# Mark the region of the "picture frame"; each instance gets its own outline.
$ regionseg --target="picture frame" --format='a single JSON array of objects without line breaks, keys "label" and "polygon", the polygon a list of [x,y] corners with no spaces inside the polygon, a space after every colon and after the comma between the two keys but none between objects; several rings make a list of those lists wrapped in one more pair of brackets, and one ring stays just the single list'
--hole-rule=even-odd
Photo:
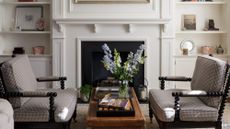
[{"label": "picture frame", "polygon": [[182,18],[182,30],[196,30],[196,15],[192,14],[185,14],[187,15],[183,15]]},{"label": "picture frame", "polygon": [[16,30],[27,31],[36,31],[37,29],[36,30],[36,25],[37,21],[43,17],[43,7],[41,6],[16,6],[15,19],[15,28]]},{"label": "picture frame", "polygon": [[147,0],[74,0],[74,3],[77,4],[106,4],[115,3],[117,4],[122,3],[120,4],[127,3],[148,3],[151,1]]}]

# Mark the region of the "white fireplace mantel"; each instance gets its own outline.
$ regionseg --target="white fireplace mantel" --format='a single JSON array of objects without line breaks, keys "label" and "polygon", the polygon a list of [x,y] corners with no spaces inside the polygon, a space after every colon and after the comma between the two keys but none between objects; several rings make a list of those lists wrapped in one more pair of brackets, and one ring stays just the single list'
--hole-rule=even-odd
[{"label": "white fireplace mantel", "polygon": [[78,18],[55,18],[54,21],[58,24],[167,24],[169,23],[171,19],[148,19],[132,18],[126,19],[108,18],[110,19],[106,18],[102,19],[102,18],[95,19],[87,18],[82,19]]},{"label": "white fireplace mantel", "polygon": [[172,20],[170,19],[145,19],[133,18],[125,19],[109,18],[100,19],[102,18],[94,19],[96,18],[92,19],[88,18],[87,19],[71,18],[55,18],[54,20],[57,25],[59,25],[59,31],[62,32],[63,32],[63,25],[72,24],[70,25],[77,24],[82,24],[93,25],[94,27],[94,32],[96,33],[98,29],[98,25],[113,24],[123,24],[128,26],[129,33],[130,32],[132,32],[133,28],[132,30],[133,25],[137,24],[140,25],[163,25],[163,30],[165,31],[167,27],[167,24]]},{"label": "white fireplace mantel", "polygon": [[53,45],[52,43],[53,51],[53,74],[56,75],[67,76],[68,80],[67,85],[78,89],[81,85],[81,41],[123,41],[143,41],[146,45],[146,50],[147,60],[145,66],[145,76],[149,82],[149,88],[158,88],[159,85],[158,76],[163,75],[168,75],[171,73],[172,59],[173,30],[172,23],[172,0],[149,0],[152,2],[145,4],[121,4],[117,5],[111,4],[106,5],[96,4],[74,4],[68,0],[53,0],[53,29],[52,37]]}]

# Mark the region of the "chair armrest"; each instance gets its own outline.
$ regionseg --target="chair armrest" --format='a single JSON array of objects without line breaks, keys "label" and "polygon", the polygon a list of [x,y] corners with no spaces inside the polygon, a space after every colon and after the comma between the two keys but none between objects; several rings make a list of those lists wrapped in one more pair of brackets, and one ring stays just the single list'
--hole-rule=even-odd
[{"label": "chair armrest", "polygon": [[56,97],[57,95],[57,93],[55,92],[40,92],[34,91],[36,92],[29,91],[25,91],[27,92],[7,92],[3,94],[0,95],[3,97],[9,97],[7,98],[12,97]]},{"label": "chair armrest", "polygon": [[193,90],[191,91],[187,91],[177,92],[173,92],[172,95],[174,97],[178,96],[179,97],[219,97],[224,95],[224,92],[208,92],[200,90]]},{"label": "chair armrest", "polygon": [[188,77],[182,76],[163,76],[159,77],[159,80],[172,81],[191,81],[192,79]]},{"label": "chair armrest", "polygon": [[61,89],[65,89],[65,82],[63,82],[67,80],[67,77],[62,77],[52,76],[48,76],[46,77],[38,77],[37,80],[39,82],[45,82],[56,81],[60,81],[60,83]]},{"label": "chair armrest", "polygon": [[38,82],[42,82],[55,81],[67,80],[67,78],[65,77],[51,76],[48,76],[44,77],[38,77],[37,80]]},{"label": "chair armrest", "polygon": [[191,81],[192,79],[192,78],[181,76],[161,76],[160,78],[159,76],[160,84],[160,89],[163,90],[165,89],[165,81]]}]

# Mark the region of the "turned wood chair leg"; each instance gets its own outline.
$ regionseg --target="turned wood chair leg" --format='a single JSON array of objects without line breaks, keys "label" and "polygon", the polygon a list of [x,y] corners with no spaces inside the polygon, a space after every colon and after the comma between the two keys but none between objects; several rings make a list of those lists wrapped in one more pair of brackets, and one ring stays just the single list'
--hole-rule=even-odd
[{"label": "turned wood chair leg", "polygon": [[75,109],[73,115],[72,119],[73,119],[74,122],[77,122],[76,118],[77,114],[77,109]]},{"label": "turned wood chair leg", "polygon": [[215,128],[216,129],[222,129],[222,122],[218,122]]},{"label": "turned wood chair leg", "polygon": [[158,122],[159,128],[162,129],[167,129],[166,125],[162,122]]},{"label": "turned wood chair leg", "polygon": [[150,101],[149,103],[149,113],[150,121],[152,124],[153,112],[153,111],[150,105]]}]

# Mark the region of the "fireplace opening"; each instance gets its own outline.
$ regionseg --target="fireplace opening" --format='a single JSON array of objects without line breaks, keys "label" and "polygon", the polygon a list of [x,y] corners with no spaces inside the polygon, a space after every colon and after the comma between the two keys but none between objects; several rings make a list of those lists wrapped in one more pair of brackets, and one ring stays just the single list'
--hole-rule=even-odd
[{"label": "fireplace opening", "polygon": [[[105,42],[110,48],[112,52],[115,48],[119,51],[121,56],[122,62],[126,61],[128,55],[131,50],[134,54],[138,48],[141,44],[144,44],[144,41],[83,41],[81,42],[81,46],[82,54],[81,52],[82,60],[82,85],[86,84],[90,84],[94,86],[98,86],[103,81],[108,80],[108,77],[112,77],[111,73],[104,68],[102,61],[104,55],[103,51],[102,46]],[[139,71],[132,81],[134,82],[129,85],[134,86],[135,90],[136,90],[138,86],[144,83],[144,65],[140,65]]]}]

